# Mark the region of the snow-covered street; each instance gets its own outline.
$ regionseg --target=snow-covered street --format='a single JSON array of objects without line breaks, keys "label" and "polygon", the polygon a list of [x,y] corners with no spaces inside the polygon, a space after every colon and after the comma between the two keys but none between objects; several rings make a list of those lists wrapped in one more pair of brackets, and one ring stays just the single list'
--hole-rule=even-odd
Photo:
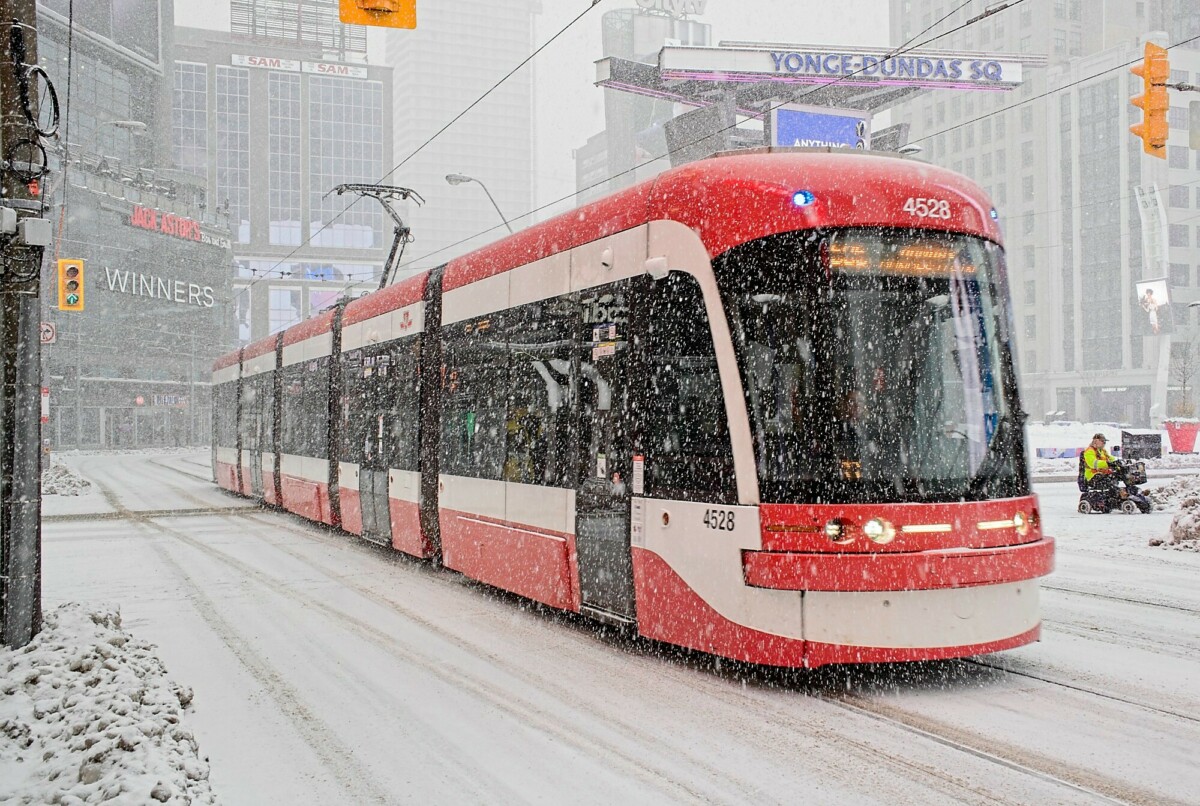
[{"label": "snow-covered street", "polygon": [[1043,583],[1044,640],[1021,650],[965,661],[783,673],[739,666],[597,631],[593,624],[544,609],[386,550],[225,495],[211,483],[207,452],[59,456],[93,485],[80,496],[48,496],[44,503],[44,589],[46,610],[68,601],[119,606],[124,630],[158,645],[169,676],[195,692],[188,717],[219,803],[525,802],[996,803],[1194,802],[1200,787],[1200,553],[1149,546],[1150,537],[1165,536],[1174,512],[1079,516],[1073,482],[1038,485],[1046,531],[1058,538],[1057,571]]}]

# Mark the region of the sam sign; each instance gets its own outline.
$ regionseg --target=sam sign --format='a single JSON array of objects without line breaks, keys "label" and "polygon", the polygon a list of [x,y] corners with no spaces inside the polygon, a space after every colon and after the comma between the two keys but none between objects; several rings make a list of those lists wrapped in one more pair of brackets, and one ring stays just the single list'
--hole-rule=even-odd
[{"label": "sam sign", "polygon": [[859,110],[843,110],[795,105],[786,105],[774,109],[771,114],[771,144],[775,146],[798,147],[870,149],[870,113]]}]

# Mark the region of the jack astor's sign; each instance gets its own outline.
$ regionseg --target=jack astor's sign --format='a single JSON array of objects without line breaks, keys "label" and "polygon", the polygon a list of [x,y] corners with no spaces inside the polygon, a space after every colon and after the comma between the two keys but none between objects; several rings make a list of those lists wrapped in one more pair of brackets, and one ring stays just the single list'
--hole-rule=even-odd
[{"label": "jack astor's sign", "polygon": [[229,239],[204,233],[200,222],[187,217],[159,211],[145,206],[135,205],[130,213],[129,224],[135,227],[172,236],[177,238],[225,247],[229,246]]}]

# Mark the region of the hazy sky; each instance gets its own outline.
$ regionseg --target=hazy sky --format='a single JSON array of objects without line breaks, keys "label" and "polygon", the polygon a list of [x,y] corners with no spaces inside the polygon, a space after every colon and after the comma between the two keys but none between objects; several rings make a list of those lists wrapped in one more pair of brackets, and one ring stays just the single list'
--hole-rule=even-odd
[{"label": "hazy sky", "polygon": [[[601,17],[606,11],[637,6],[633,0],[603,0],[534,60],[538,132],[536,178],[538,205],[575,192],[575,171],[570,149],[582,146],[588,137],[603,129],[603,90],[594,86],[595,62],[601,55]],[[841,0],[829,4],[807,0],[708,0],[704,14],[694,19],[712,25],[712,41],[731,40],[882,46],[888,45],[888,0]],[[589,5],[589,0],[543,0],[543,13],[536,18],[535,41],[541,45]]]}]

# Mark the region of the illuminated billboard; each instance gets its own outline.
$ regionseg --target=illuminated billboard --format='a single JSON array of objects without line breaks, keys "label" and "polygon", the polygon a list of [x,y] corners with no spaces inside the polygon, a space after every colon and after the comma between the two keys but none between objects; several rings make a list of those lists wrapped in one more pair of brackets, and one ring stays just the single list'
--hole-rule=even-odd
[{"label": "illuminated billboard", "polygon": [[1157,335],[1171,333],[1172,321],[1168,283],[1166,277],[1136,282],[1137,303],[1143,313],[1141,331],[1144,335]]},{"label": "illuminated billboard", "polygon": [[770,142],[772,146],[870,149],[870,113],[862,110],[847,110],[797,105],[783,105],[772,110],[770,124]]}]

